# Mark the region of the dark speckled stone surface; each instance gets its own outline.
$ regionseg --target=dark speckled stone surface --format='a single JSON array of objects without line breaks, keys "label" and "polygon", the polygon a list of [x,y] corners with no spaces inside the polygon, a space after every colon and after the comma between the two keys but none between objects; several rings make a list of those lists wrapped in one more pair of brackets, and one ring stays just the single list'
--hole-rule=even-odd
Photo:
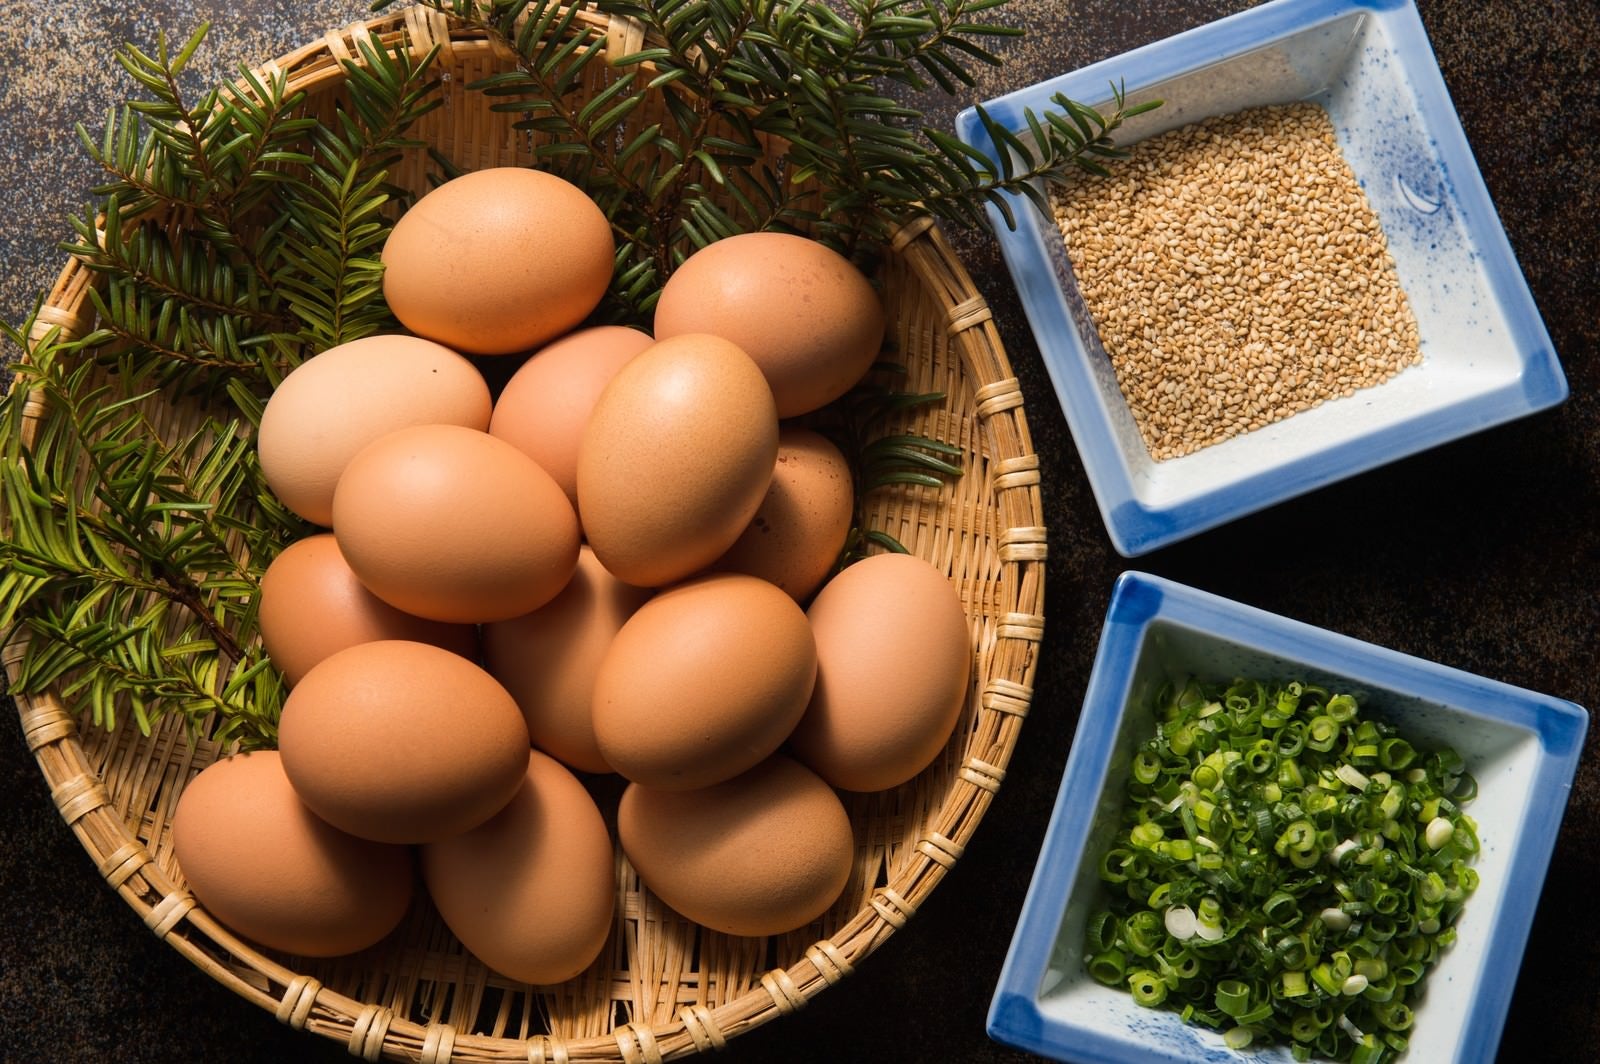
[{"label": "dark speckled stone surface", "polygon": [[[1571,398],[1563,407],[1394,464],[1140,559],[1136,566],[1277,612],[1522,686],[1600,708],[1600,366],[1594,296],[1600,285],[1595,217],[1600,210],[1600,17],[1594,4],[1567,0],[1421,0],[1421,12],[1470,141],[1570,380]],[[915,919],[846,982],[793,1016],[736,1040],[723,1061],[1021,1061],[1029,1057],[986,1040],[983,1019],[1064,765],[1112,581],[1128,564],[1111,550],[1060,413],[992,240],[979,233],[957,237],[968,265],[994,308],[1027,399],[1030,424],[1043,464],[1050,543],[1048,625],[1035,702],[1004,786],[965,855]],[[0,905],[0,1059],[8,1062],[345,1060],[344,1048],[290,1031],[214,984],[148,933],[102,881],[53,807],[9,709],[0,714]],[[168,0],[131,6],[96,0],[26,1],[0,6],[0,312],[15,322],[58,269],[64,212],[85,202],[92,182],[69,131],[75,120],[97,125],[116,83],[108,57],[120,39],[152,40],[158,27],[180,36],[201,17],[219,21],[201,77],[265,58],[362,13],[361,3]],[[1521,970],[1499,976],[1517,982],[1500,1060],[1579,1061],[1600,1056],[1600,928],[1592,902],[1600,874],[1600,766],[1591,732]],[[979,100],[1243,8],[1243,2],[1013,0],[1005,16],[1031,30],[972,93]],[[946,126],[961,100],[930,105]]]}]

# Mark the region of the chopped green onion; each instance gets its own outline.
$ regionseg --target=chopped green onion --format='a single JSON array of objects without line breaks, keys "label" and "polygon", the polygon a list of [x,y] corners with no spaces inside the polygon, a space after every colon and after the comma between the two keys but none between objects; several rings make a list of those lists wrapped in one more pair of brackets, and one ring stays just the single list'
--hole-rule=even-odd
[{"label": "chopped green onion", "polygon": [[1234,1018],[1242,1025],[1256,1025],[1271,1018],[1274,1012],[1274,1005],[1268,1001],[1263,1001]]},{"label": "chopped green onion", "polygon": [[1152,911],[1144,910],[1134,914],[1124,921],[1122,941],[1138,956],[1147,957],[1154,953],[1161,944],[1161,937],[1164,931],[1160,917]]},{"label": "chopped green onion", "polygon": [[1382,1061],[1385,1054],[1385,1048],[1373,1035],[1366,1035],[1355,1045],[1350,1058],[1351,1064],[1378,1064]]},{"label": "chopped green onion", "polygon": [[1470,863],[1480,848],[1477,824],[1460,809],[1478,789],[1465,763],[1453,750],[1419,751],[1388,722],[1363,716],[1356,698],[1307,683],[1268,685],[1249,679],[1218,686],[1191,680],[1158,691],[1154,706],[1161,725],[1128,761],[1128,801],[1120,833],[1097,867],[1110,889],[1109,906],[1085,927],[1086,965],[1097,982],[1127,987],[1140,1005],[1173,1009],[1187,1022],[1218,1030],[1230,1046],[1287,1045],[1293,1058],[1380,1064],[1408,1047],[1415,986],[1455,939],[1454,922],[1480,881]]},{"label": "chopped green onion", "polygon": [[1323,910],[1318,914],[1324,926],[1330,931],[1339,932],[1347,930],[1351,924],[1351,916],[1340,908],[1330,907]]},{"label": "chopped green onion", "polygon": [[1383,1026],[1392,1030],[1401,1031],[1409,1029],[1413,1021],[1413,1012],[1404,1002],[1394,1002],[1390,1004],[1375,1006],[1372,1011],[1374,1015]]},{"label": "chopped green onion", "polygon": [[1135,1001],[1139,1004],[1149,1007],[1160,1005],[1167,997],[1168,989],[1165,982],[1154,972],[1142,968],[1130,974],[1127,981]]},{"label": "chopped green onion", "polygon": [[1114,914],[1107,910],[1102,910],[1090,917],[1086,927],[1086,940],[1092,953],[1098,953],[1110,949],[1115,942],[1118,922]]},{"label": "chopped green onion", "polygon": [[1130,835],[1130,841],[1134,846],[1146,849],[1152,849],[1164,836],[1164,829],[1160,824],[1150,821],[1135,826]]},{"label": "chopped green onion", "polygon": [[1197,935],[1208,941],[1215,941],[1221,939],[1225,933],[1221,923],[1222,909],[1216,898],[1207,896],[1200,901],[1197,917]]},{"label": "chopped green onion", "polygon": [[1166,910],[1164,922],[1167,933],[1178,941],[1186,941],[1195,936],[1198,926],[1194,911],[1187,906],[1175,906]]},{"label": "chopped green onion", "polygon": [[1379,761],[1385,769],[1396,771],[1406,768],[1415,757],[1415,751],[1409,742],[1399,738],[1389,738],[1379,744]]},{"label": "chopped green onion", "polygon": [[1331,716],[1323,715],[1313,719],[1310,723],[1305,745],[1316,752],[1326,752],[1332,749],[1339,734],[1339,725]]},{"label": "chopped green onion", "polygon": [[1454,824],[1443,817],[1436,816],[1427,823],[1424,834],[1424,840],[1430,849],[1439,850],[1449,843],[1454,833]]},{"label": "chopped green onion", "polygon": [[1342,724],[1354,719],[1358,710],[1357,702],[1352,696],[1345,694],[1338,694],[1329,699],[1325,707],[1327,713],[1336,721]]},{"label": "chopped green onion", "polygon": [[1108,986],[1117,986],[1123,982],[1126,971],[1126,956],[1121,950],[1111,949],[1097,954],[1090,958],[1087,966],[1091,977]]},{"label": "chopped green onion", "polygon": [[1369,778],[1353,766],[1348,764],[1342,764],[1335,769],[1335,774],[1340,780],[1358,791],[1365,790],[1369,783]]},{"label": "chopped green onion", "polygon": [[1278,926],[1287,926],[1297,921],[1300,917],[1299,905],[1293,895],[1281,890],[1272,895],[1262,906],[1262,914],[1271,923]]},{"label": "chopped green onion", "polygon": [[1236,1017],[1247,1009],[1249,998],[1249,987],[1241,981],[1230,979],[1219,982],[1214,994],[1216,1007],[1225,1014]]},{"label": "chopped green onion", "polygon": [[1291,1021],[1289,1027],[1289,1032],[1292,1039],[1297,1042],[1309,1042],[1315,1040],[1321,1033],[1325,1025],[1321,1023],[1315,1012],[1306,1010],[1296,1014]]},{"label": "chopped green onion", "polygon": [[1140,751],[1133,760],[1132,773],[1134,780],[1147,785],[1153,783],[1159,778],[1161,770],[1161,760],[1157,755],[1144,751]]}]

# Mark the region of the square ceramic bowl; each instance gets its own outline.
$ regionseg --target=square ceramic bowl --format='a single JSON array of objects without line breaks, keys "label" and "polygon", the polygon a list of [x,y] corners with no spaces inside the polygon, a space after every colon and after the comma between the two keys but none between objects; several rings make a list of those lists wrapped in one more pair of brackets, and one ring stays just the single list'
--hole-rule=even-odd
[{"label": "square ceramic bowl", "polygon": [[1460,1064],[1493,1061],[1527,937],[1589,721],[1582,707],[1362,642],[1152,576],[1129,571],[1114,588],[1079,722],[1049,827],[990,1008],[987,1029],[993,1039],[1063,1060],[1096,1063],[1292,1061],[1284,1047],[1245,1054],[1225,1048],[1219,1033],[1183,1024],[1175,1013],[1136,1005],[1128,991],[1104,987],[1085,972],[1083,944],[1086,920],[1110,901],[1096,869],[1118,828],[1128,765],[1137,746],[1155,732],[1152,695],[1164,683],[1197,675],[1202,681],[1303,679],[1356,695],[1364,717],[1389,720],[1422,751],[1450,745],[1461,754],[1480,786],[1467,810],[1480,826],[1479,884],[1457,921],[1458,940],[1430,971],[1415,1010],[1409,1059]]},{"label": "square ceramic bowl", "polygon": [[[1559,403],[1568,394],[1565,377],[1472,156],[1416,10],[1409,0],[1277,0],[991,101],[984,110],[1000,125],[1027,137],[1026,108],[1041,113],[1057,93],[1104,110],[1111,101],[1110,85],[1124,84],[1129,104],[1160,98],[1162,107],[1130,120],[1116,136],[1124,146],[1213,115],[1308,99],[1326,106],[1342,150],[1379,218],[1420,330],[1422,361],[1383,383],[1177,459],[1154,462],[1141,439],[1077,287],[1056,223],[1015,197],[1015,231],[990,207],[994,230],[1051,378],[1114,546],[1123,556],[1135,556],[1364,470]],[[997,151],[974,108],[957,117],[958,136],[993,157]]]}]

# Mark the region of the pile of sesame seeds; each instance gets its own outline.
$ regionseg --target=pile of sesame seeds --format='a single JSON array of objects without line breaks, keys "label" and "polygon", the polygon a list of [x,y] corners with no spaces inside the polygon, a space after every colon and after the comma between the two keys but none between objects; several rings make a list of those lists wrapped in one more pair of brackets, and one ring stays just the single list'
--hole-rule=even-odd
[{"label": "pile of sesame seeds", "polygon": [[1328,113],[1316,103],[1296,103],[1216,117],[1139,142],[1108,178],[1084,174],[1055,189],[1055,213],[1081,293],[1145,444],[1157,461],[1181,456],[1385,380],[1421,359],[1417,328],[1376,216],[1338,147]]}]

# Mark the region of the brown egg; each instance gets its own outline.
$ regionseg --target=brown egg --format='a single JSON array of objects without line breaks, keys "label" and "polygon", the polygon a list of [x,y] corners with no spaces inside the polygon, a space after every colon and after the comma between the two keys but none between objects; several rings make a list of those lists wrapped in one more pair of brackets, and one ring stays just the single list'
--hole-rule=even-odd
[{"label": "brown egg", "polygon": [[384,639],[401,639],[431,643],[475,661],[479,642],[474,626],[450,624],[415,617],[386,604],[365,588],[345,561],[332,534],[326,533],[308,537],[287,547],[269,564],[261,580],[258,619],[263,646],[292,686],[315,664],[338,650],[361,643]]},{"label": "brown egg", "polygon": [[195,897],[214,917],[239,934],[269,948],[303,956],[326,957],[351,953],[375,944],[396,927],[406,913],[413,894],[413,862],[409,849],[363,840],[344,833],[312,814],[295,795],[277,751],[259,751],[225,758],[203,769],[183,790],[172,820],[172,843],[180,869]]},{"label": "brown egg", "polygon": [[397,318],[410,330],[466,352],[492,355],[523,351],[544,343],[577,326],[597,306],[611,280],[615,247],[609,223],[597,205],[579,188],[554,175],[520,167],[498,167],[471,172],[446,182],[420,198],[398,221],[383,247],[384,295]]},{"label": "brown egg", "polygon": [[368,446],[351,460],[334,496],[334,532],[343,555],[364,585],[385,602],[419,617],[455,623],[489,622],[521,615],[548,603],[568,582],[578,561],[579,531],[575,514],[556,482],[522,451],[486,433],[453,426],[422,426],[389,434]]},{"label": "brown egg", "polygon": [[815,431],[786,425],[780,431],[778,454],[770,487],[754,518],[736,543],[711,567],[716,570],[747,573],[767,580],[789,593],[797,602],[803,602],[820,587],[838,559],[851,527],[854,508],[853,483],[848,463],[835,445]]},{"label": "brown egg", "polygon": [[591,413],[579,451],[578,488],[585,535],[603,565],[620,579],[637,586],[657,587],[677,581],[710,565],[736,541],[757,510],[772,478],[779,432],[771,394],[760,371],[737,346],[712,336],[690,335],[655,344],[625,365],[605,388]]},{"label": "brown egg", "polygon": [[780,417],[792,417],[818,408],[847,392],[867,372],[881,349],[886,325],[882,304],[868,279],[848,260],[818,242],[794,235],[762,232],[737,235],[720,240],[692,254],[668,279],[655,310],[654,333],[659,341],[687,333],[713,333],[740,345],[763,370],[771,387]]},{"label": "brown egg", "polygon": [[445,922],[468,949],[492,969],[515,980],[535,984],[558,983],[578,975],[597,958],[611,930],[616,890],[613,846],[601,814],[582,784],[563,766],[538,751],[531,751],[522,786],[503,811],[473,830],[421,848],[421,868],[428,891]]},{"label": "brown egg", "polygon": [[521,784],[530,738],[514,699],[487,672],[461,657],[426,643],[388,640],[361,644],[335,653],[310,670],[284,701],[278,740],[285,770],[303,802],[325,820],[354,835],[383,842],[427,843],[474,828],[504,807]]},{"label": "brown egg", "polygon": [[324,351],[290,372],[276,388],[266,406],[258,433],[258,450],[264,477],[278,499],[300,516],[323,527],[332,524],[332,494],[346,464],[364,446],[388,432],[415,425],[450,424],[481,430],[488,426],[491,413],[490,391],[481,374],[462,355],[431,341],[401,334],[362,338]]},{"label": "brown egg", "polygon": [[623,794],[618,811],[619,843],[646,886],[680,914],[712,929],[735,935],[775,935],[802,927],[829,910],[849,880],[854,857],[852,830],[846,811],[835,792],[815,773],[779,754],[734,779],[700,790],[673,793],[632,783]]},{"label": "brown egg", "polygon": [[909,554],[880,554],[858,561],[827,582],[807,611],[818,648],[818,678],[809,707],[790,740],[792,753],[834,786],[851,791],[880,791],[907,781],[932,762],[949,739],[965,702],[972,656],[968,621],[953,583],[927,561]]},{"label": "brown egg", "polygon": [[650,596],[650,591],[622,583],[601,567],[590,549],[583,547],[573,579],[552,602],[524,616],[483,626],[483,643],[487,669],[513,694],[522,710],[534,745],[576,770],[599,773],[612,771],[598,748],[592,720],[591,699],[598,667],[619,629]]},{"label": "brown egg", "polygon": [[743,772],[777,750],[804,711],[814,682],[816,662],[813,640],[803,612],[783,591],[757,578],[736,574],[713,574],[665,589],[638,609],[622,627],[602,661],[594,683],[593,716],[596,739],[606,761],[626,778],[656,788],[677,790],[704,787]]},{"label": "brown egg", "polygon": [[509,442],[538,462],[559,484],[576,510],[577,506],[577,469],[579,444],[592,409],[602,390],[623,365],[654,342],[647,334],[631,328],[602,326],[574,332],[544,347],[518,369],[497,398],[489,427],[490,433]]}]

